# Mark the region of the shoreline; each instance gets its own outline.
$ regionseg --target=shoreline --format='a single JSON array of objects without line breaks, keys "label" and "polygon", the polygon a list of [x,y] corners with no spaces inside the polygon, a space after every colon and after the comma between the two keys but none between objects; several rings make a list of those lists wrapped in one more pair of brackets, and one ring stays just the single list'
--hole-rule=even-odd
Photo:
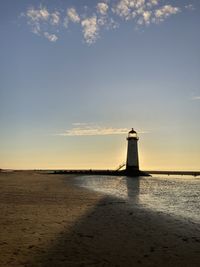
[{"label": "shoreline", "polygon": [[0,173],[0,200],[1,212],[0,219],[1,227],[0,242],[1,246],[0,255],[0,266],[30,266],[34,267],[59,266],[156,266],[198,266],[200,259],[200,225],[179,220],[172,216],[153,211],[148,211],[144,209],[130,206],[127,201],[108,196],[76,186],[73,180],[73,176],[41,174],[29,171],[9,173]]}]

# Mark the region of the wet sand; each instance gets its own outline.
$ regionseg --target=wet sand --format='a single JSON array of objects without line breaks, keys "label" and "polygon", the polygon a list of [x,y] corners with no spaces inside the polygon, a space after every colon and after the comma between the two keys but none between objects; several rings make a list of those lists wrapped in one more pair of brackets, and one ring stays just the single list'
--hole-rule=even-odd
[{"label": "wet sand", "polygon": [[73,176],[53,175],[24,171],[25,172],[0,173],[0,223],[1,227],[0,238],[0,266],[39,266],[43,267],[72,266],[178,266],[191,267],[199,266],[200,258],[200,225],[192,222],[182,220],[159,212],[146,210],[138,207],[134,202],[138,197],[133,195],[133,200],[131,206],[128,201],[106,196],[102,194],[86,190],[73,185]]}]

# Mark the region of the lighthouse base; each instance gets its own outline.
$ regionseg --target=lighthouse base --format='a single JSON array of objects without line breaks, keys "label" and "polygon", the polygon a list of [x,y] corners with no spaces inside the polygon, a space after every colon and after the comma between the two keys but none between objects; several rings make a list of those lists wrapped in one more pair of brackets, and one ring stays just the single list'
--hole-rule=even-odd
[{"label": "lighthouse base", "polygon": [[121,171],[124,173],[122,174],[128,176],[132,177],[145,176],[152,176],[146,172],[139,170],[139,168],[135,167],[133,167],[127,166],[125,170]]}]

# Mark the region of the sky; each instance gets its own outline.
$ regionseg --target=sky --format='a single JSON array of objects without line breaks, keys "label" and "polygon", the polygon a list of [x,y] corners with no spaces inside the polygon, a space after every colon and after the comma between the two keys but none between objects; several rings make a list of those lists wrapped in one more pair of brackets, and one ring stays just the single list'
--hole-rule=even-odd
[{"label": "sky", "polygon": [[114,169],[126,161],[127,133],[132,127],[139,133],[139,152],[140,168],[144,170],[200,170],[200,50],[199,46],[200,40],[200,0],[181,0],[177,1],[151,0],[55,0],[50,1],[26,0],[13,1],[0,1],[0,32],[1,36],[0,55],[0,168],[19,169]]}]

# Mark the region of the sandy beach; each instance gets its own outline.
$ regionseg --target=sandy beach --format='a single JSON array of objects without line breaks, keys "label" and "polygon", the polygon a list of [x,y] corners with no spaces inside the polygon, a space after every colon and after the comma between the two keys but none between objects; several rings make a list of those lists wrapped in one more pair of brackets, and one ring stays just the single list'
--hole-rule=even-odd
[{"label": "sandy beach", "polygon": [[52,266],[122,266],[181,266],[188,267],[199,266],[200,258],[200,224],[184,221],[160,212],[144,210],[119,199],[78,187],[73,182],[74,176],[48,174],[44,174],[31,171],[20,171],[8,173],[0,173],[0,206],[1,210],[0,217],[1,230],[0,237],[0,267],[15,266],[39,266],[43,267]]}]

